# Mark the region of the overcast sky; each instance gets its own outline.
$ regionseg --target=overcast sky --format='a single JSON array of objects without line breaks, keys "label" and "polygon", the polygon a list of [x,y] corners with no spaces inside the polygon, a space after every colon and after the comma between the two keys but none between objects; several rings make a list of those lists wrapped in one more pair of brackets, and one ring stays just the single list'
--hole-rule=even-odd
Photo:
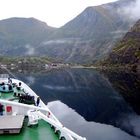
[{"label": "overcast sky", "polygon": [[46,22],[49,25],[55,27],[59,27],[63,25],[72,19],[80,13],[88,6],[93,6],[105,3],[116,1],[117,0],[0,0],[0,19],[4,19],[12,17],[33,17]]}]

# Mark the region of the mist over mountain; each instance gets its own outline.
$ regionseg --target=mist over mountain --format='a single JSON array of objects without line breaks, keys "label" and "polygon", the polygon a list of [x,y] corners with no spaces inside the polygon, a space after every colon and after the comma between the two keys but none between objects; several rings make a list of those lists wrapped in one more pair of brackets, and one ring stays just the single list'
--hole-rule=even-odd
[{"label": "mist over mountain", "polygon": [[139,19],[140,17],[140,0],[132,0],[129,5],[125,6],[125,5],[121,8],[118,9],[118,12],[123,15],[124,19],[126,20],[126,19],[130,20],[134,20],[135,21]]},{"label": "mist over mountain", "polygon": [[33,18],[11,18],[9,19],[1,20],[0,23],[0,47],[1,55],[8,56],[18,56],[31,55],[35,55],[36,53],[36,49],[35,49],[40,43],[41,42],[48,37],[50,33],[55,29],[51,27],[50,27],[45,23]]},{"label": "mist over mountain", "polygon": [[59,29],[50,27],[45,23],[40,21],[33,18],[13,18],[0,21],[0,47],[1,55],[8,56],[48,56],[53,58],[60,59],[64,62],[85,63],[93,63],[97,60],[102,58],[108,54],[112,49],[115,43],[122,38],[125,34],[136,21],[140,14],[135,14],[140,11],[138,10],[139,0],[121,0],[116,2],[102,5],[100,6],[95,6],[86,8],[82,13]]},{"label": "mist over mountain", "polygon": [[130,7],[136,1],[132,0],[122,0],[120,1],[99,6],[89,7],[84,10],[81,14],[71,21],[53,33],[49,41],[44,44],[44,50],[47,49],[47,55],[54,56],[57,58],[61,58],[62,59],[66,62],[89,63],[92,63],[108,54],[114,45],[128,30],[134,23],[136,19],[132,20],[128,17],[130,16],[123,15],[119,10],[124,9]]}]

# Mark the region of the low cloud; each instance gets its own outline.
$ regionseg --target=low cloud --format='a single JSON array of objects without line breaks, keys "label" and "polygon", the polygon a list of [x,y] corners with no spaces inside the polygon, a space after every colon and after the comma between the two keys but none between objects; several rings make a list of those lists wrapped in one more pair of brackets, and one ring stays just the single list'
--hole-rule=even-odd
[{"label": "low cloud", "polygon": [[[71,44],[71,43],[76,42],[76,43],[80,43],[83,42],[81,39],[81,38],[63,38],[63,39],[49,40],[49,41],[42,42],[42,45],[52,45],[52,44],[65,44],[66,42],[67,44]],[[84,42],[85,42],[85,41]]]},{"label": "low cloud", "polygon": [[127,19],[131,20],[130,19],[133,21],[137,21],[136,20],[140,19],[140,0],[135,0],[137,1],[132,1],[131,3],[126,6],[124,6],[118,9],[118,12],[123,16],[125,20]]},{"label": "low cloud", "polygon": [[140,0],[137,0],[134,6],[136,7],[133,8],[132,6],[132,17],[130,18],[134,18],[139,19],[140,17]]},{"label": "low cloud", "polygon": [[73,40],[63,39],[60,39],[56,40],[50,40],[42,43],[43,45],[47,45],[58,44],[71,43],[72,41]]},{"label": "low cloud", "polygon": [[117,30],[110,33],[112,34],[114,39],[118,39],[122,37],[123,35],[127,33],[127,30]]},{"label": "low cloud", "polygon": [[34,55],[35,54],[35,50],[34,47],[28,44],[25,46],[26,50],[26,55]]}]

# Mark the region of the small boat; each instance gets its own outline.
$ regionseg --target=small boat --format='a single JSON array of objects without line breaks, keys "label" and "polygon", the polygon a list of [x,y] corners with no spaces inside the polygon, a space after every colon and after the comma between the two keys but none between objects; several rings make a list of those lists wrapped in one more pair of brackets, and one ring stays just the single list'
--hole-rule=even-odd
[{"label": "small boat", "polygon": [[86,138],[80,136],[74,132],[65,127],[55,116],[39,97],[28,85],[21,81],[16,79],[8,78],[0,78],[0,139],[3,140],[56,140],[86,140]]}]

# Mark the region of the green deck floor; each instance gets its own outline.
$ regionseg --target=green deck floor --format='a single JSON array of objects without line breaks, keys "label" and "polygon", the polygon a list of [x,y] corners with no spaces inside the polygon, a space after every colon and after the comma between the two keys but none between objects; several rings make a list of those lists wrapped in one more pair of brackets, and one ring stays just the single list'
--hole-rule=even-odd
[{"label": "green deck floor", "polygon": [[[36,127],[28,127],[27,124],[27,120],[26,118],[22,129],[21,128],[21,132],[18,134],[8,134],[0,135],[0,140],[59,140],[58,135],[59,134],[55,134],[53,129],[52,129],[48,123],[42,120],[39,120],[38,126]],[[16,98],[12,95],[14,95],[14,92],[8,93],[1,93],[0,91],[0,99],[10,100]]]},{"label": "green deck floor", "polygon": [[0,135],[0,140],[59,140],[58,138],[58,134],[55,134],[53,129],[52,129],[48,123],[42,120],[40,120],[39,123],[40,124],[36,127],[27,127],[27,126],[25,123],[24,125],[22,129],[21,128],[21,133],[19,134],[10,134]]}]

